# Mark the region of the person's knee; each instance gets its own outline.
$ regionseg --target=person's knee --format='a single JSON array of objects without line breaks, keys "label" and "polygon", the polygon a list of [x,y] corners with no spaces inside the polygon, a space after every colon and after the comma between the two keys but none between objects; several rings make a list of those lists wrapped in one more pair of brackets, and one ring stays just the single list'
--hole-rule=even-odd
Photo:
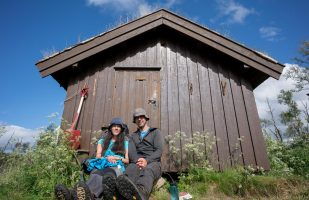
[{"label": "person's knee", "polygon": [[137,174],[139,170],[137,166],[138,165],[131,163],[133,164],[129,164],[126,169],[125,174],[129,175],[133,174]]},{"label": "person's knee", "polygon": [[145,174],[150,175],[155,179],[155,180],[160,178],[161,176],[161,168],[160,164],[156,163],[150,163],[145,169]]}]

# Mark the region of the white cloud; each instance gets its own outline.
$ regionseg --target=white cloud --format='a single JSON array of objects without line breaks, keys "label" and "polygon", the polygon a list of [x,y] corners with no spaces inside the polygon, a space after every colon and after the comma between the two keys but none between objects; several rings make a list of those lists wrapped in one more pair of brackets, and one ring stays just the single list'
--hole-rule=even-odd
[{"label": "white cloud", "polygon": [[268,27],[261,27],[259,30],[261,37],[266,39],[272,41],[278,36],[281,30],[279,28],[270,26]]},{"label": "white cloud", "polygon": [[[289,64],[285,64],[286,67],[285,67],[279,80],[276,80],[272,78],[269,78],[254,90],[254,93],[258,110],[259,116],[262,119],[270,119],[270,116],[268,112],[268,108],[266,100],[268,99],[270,104],[274,112],[274,116],[279,116],[280,113],[286,109],[286,107],[285,106],[278,103],[277,98],[278,95],[282,89],[286,90],[293,89],[294,87],[295,81],[294,81],[290,79],[286,79],[282,76],[286,73],[287,69],[291,68],[292,66],[297,67],[299,67],[297,65]],[[307,102],[308,104],[308,96],[307,96],[305,91],[301,91],[303,92],[294,93],[294,99],[300,108],[304,108],[302,103]]]},{"label": "white cloud", "polygon": [[140,4],[138,7],[138,12],[140,16],[142,16],[146,15],[150,13],[155,9],[148,4]]},{"label": "white cloud", "polygon": [[230,24],[239,23],[243,23],[248,16],[255,13],[254,9],[249,9],[242,5],[238,3],[233,0],[217,0],[216,3],[217,3],[217,7],[220,13],[218,14],[220,15],[227,18],[227,19],[226,23]]},{"label": "white cloud", "polygon": [[179,0],[167,0],[162,2],[158,1],[155,3],[149,3],[148,1],[144,0],[86,0],[89,5],[93,6],[109,8],[113,9],[120,12],[125,12],[130,15],[138,17],[148,14],[161,7],[168,8],[170,8],[177,3],[178,3]]},{"label": "white cloud", "polygon": [[[12,135],[13,135],[12,139],[14,140],[10,142],[17,142],[17,141],[25,143],[29,142],[32,146],[35,142],[40,133],[40,130],[38,129],[29,129],[22,127],[14,125],[5,125],[5,128],[6,132],[0,138],[0,148],[2,149],[9,141]],[[8,145],[6,149],[7,150],[9,150],[13,147],[10,145]]]}]

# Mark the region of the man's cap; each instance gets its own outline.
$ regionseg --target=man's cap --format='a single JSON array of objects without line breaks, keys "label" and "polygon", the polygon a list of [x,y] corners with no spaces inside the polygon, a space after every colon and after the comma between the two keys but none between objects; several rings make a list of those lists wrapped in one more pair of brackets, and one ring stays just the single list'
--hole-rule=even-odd
[{"label": "man's cap", "polygon": [[146,112],[143,108],[136,108],[133,114],[133,123],[135,123],[135,118],[140,116],[144,116],[148,122],[149,118]]}]

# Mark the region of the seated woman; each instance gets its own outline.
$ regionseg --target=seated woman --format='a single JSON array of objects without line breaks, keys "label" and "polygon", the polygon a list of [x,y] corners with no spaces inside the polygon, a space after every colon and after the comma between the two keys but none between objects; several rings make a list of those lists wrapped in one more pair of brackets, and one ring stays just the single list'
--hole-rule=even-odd
[{"label": "seated woman", "polygon": [[68,191],[63,185],[56,186],[55,191],[55,195],[57,199],[63,199],[67,200],[70,199],[85,200],[89,200],[102,197],[107,200],[113,199],[116,192],[116,177],[122,174],[125,170],[125,164],[129,164],[128,151],[128,140],[126,136],[126,126],[123,122],[121,118],[113,118],[107,130],[99,141],[97,147],[96,158],[88,160],[88,166],[87,170],[91,172],[88,180],[86,183],[81,181],[76,185],[72,192],[72,195],[67,195]]}]

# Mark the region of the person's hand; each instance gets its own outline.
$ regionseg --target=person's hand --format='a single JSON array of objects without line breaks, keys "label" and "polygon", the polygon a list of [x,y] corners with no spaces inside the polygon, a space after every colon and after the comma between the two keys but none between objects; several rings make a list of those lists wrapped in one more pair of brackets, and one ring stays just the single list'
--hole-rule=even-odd
[{"label": "person's hand", "polygon": [[113,156],[107,156],[107,160],[111,163],[116,163],[117,159],[117,157]]},{"label": "person's hand", "polygon": [[147,162],[145,158],[140,158],[136,161],[138,162],[136,163],[140,169],[143,168],[145,168],[147,166]]}]

